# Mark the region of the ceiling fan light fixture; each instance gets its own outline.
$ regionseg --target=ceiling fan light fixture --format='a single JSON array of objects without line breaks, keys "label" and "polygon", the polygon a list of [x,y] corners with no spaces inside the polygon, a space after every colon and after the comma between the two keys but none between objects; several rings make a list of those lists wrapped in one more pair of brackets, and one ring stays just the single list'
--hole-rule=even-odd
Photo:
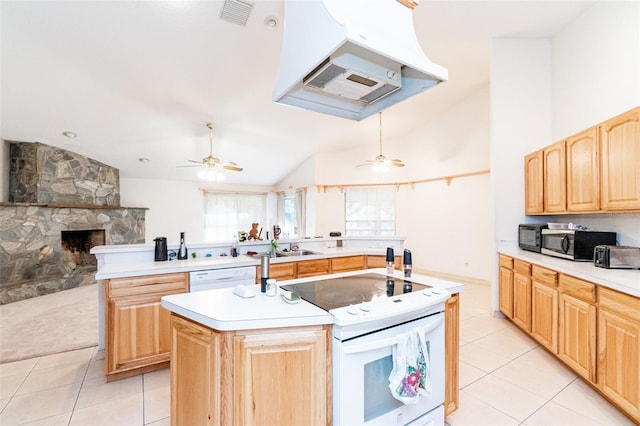
[{"label": "ceiling fan light fixture", "polygon": [[373,171],[377,173],[386,173],[389,169],[388,165],[384,162],[375,162],[375,164],[373,166]]}]

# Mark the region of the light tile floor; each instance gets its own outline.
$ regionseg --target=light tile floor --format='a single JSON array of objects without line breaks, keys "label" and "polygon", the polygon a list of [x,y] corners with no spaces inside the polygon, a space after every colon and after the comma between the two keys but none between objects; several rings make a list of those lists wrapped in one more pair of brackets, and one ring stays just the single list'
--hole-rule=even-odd
[{"label": "light tile floor", "polygon": [[[632,425],[630,421],[565,367],[507,320],[495,318],[490,315],[488,286],[469,284],[461,296],[460,409],[445,419],[450,426],[490,425],[561,426],[580,425]],[[8,363],[0,364],[0,425],[79,426],[169,425],[169,369],[105,384],[103,374],[103,360],[96,360],[96,347]]]},{"label": "light tile floor", "polygon": [[445,419],[449,426],[467,426],[480,425],[495,426],[504,425],[543,426],[630,425],[634,424],[566,367],[508,320],[493,317],[490,313],[490,290],[488,286],[471,284],[461,295],[460,360],[460,408]]}]

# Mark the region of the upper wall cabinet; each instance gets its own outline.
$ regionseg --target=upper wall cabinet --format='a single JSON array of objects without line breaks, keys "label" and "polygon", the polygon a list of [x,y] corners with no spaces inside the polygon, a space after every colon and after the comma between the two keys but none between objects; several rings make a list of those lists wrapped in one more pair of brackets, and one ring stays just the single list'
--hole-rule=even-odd
[{"label": "upper wall cabinet", "polygon": [[536,214],[544,212],[544,208],[543,187],[544,183],[543,172],[543,151],[541,150],[525,156],[525,162],[524,166],[525,174],[525,210],[526,214]]},{"label": "upper wall cabinet", "polygon": [[563,214],[592,213],[640,210],[640,106],[632,110],[526,156],[524,165],[525,181],[525,213],[529,215],[542,214]]},{"label": "upper wall cabinet", "polygon": [[566,211],[566,168],[565,141],[561,141],[543,149],[544,161],[544,189],[543,193],[544,201],[544,211],[548,213],[561,213]]},{"label": "upper wall cabinet", "polygon": [[600,190],[599,179],[597,127],[593,127],[571,137],[566,140],[566,159],[567,169],[566,180],[567,212],[594,212],[600,210]]},{"label": "upper wall cabinet", "polygon": [[640,106],[626,113],[609,120],[599,126],[600,130],[602,182],[602,209],[614,211],[629,210],[640,210]]}]

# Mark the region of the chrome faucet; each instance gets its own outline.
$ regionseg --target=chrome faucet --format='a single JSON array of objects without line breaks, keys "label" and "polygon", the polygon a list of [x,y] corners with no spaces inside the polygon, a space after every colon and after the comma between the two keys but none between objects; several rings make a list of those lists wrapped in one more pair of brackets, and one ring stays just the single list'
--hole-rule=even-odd
[{"label": "chrome faucet", "polygon": [[297,251],[299,250],[299,246],[296,244],[292,244],[290,248],[293,251]]}]

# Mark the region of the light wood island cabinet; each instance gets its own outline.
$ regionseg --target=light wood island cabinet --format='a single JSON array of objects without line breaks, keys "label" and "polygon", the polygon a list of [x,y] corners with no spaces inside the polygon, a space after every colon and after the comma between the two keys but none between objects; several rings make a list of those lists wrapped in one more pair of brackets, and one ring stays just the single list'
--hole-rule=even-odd
[{"label": "light wood island cabinet", "polygon": [[447,301],[445,305],[445,399],[444,404],[445,416],[457,410],[459,401],[459,326],[460,304],[460,294],[453,294]]},{"label": "light wood island cabinet", "polygon": [[305,326],[275,329],[232,331],[219,332],[172,313],[171,317],[173,348],[171,359],[171,425],[326,425],[331,424],[331,330],[329,325]]},{"label": "light wood island cabinet", "polygon": [[106,317],[105,354],[105,373],[107,381],[128,377],[168,366],[171,346],[170,339],[170,312],[161,307],[161,297],[167,295],[188,292],[188,273],[172,273],[105,280],[105,313]]}]

